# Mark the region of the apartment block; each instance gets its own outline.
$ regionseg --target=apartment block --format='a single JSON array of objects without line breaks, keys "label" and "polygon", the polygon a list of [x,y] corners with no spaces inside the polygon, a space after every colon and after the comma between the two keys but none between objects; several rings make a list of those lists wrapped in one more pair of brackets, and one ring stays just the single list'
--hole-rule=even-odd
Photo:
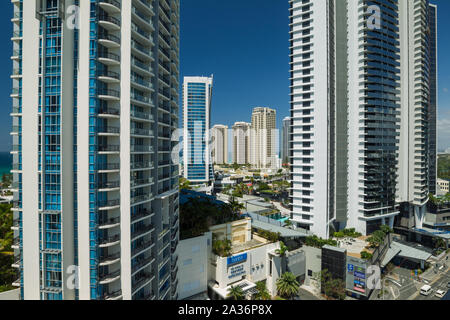
[{"label": "apartment block", "polygon": [[[172,133],[178,128],[179,46],[179,0],[90,0],[25,0],[13,2],[13,86],[12,99],[14,179],[14,232],[15,266],[18,271],[16,286],[20,288],[21,300],[169,300],[177,298],[177,264],[175,252],[178,244],[178,166],[171,161],[171,151],[176,142],[171,140]],[[80,10],[76,27],[69,9],[76,5]]]}]

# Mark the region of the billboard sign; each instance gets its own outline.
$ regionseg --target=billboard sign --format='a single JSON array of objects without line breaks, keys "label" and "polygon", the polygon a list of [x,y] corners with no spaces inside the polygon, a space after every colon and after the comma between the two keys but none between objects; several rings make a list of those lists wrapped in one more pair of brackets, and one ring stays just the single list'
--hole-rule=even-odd
[{"label": "billboard sign", "polygon": [[243,263],[247,261],[247,253],[246,253],[235,256],[229,257],[227,259],[227,267],[229,267],[238,264]]}]

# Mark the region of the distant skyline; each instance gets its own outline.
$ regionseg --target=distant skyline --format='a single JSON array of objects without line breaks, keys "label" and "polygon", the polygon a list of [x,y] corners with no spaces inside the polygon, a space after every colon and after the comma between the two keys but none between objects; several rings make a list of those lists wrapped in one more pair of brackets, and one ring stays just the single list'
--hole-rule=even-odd
[{"label": "distant skyline", "polygon": [[[212,102],[212,118],[211,125],[220,124],[231,126],[238,121],[250,122],[253,107],[264,106],[277,110],[277,126],[279,130],[282,126],[282,119],[289,115],[289,13],[287,0],[232,0],[226,1],[192,0],[181,2],[181,10],[180,89],[183,76],[214,75],[214,88]],[[438,5],[439,87],[438,145],[440,150],[450,148],[450,60],[446,58],[450,52],[450,32],[450,20],[446,17],[450,10],[450,1],[446,0],[430,1]],[[0,52],[0,67],[3,71],[0,75],[0,134],[0,152],[10,150],[12,140],[10,134],[12,121],[9,115],[12,108],[10,75],[12,67],[11,58],[12,48],[11,44],[12,28],[11,18],[12,14],[12,5],[10,1],[0,1],[1,18],[0,23],[3,48]]]}]

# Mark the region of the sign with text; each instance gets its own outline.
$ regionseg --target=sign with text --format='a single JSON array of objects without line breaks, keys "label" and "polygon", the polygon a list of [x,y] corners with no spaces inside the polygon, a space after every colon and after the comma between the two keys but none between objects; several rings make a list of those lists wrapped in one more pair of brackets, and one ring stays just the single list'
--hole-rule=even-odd
[{"label": "sign with text", "polygon": [[240,255],[229,257],[227,259],[227,266],[229,267],[237,264],[242,263],[247,261],[247,253],[245,253]]}]

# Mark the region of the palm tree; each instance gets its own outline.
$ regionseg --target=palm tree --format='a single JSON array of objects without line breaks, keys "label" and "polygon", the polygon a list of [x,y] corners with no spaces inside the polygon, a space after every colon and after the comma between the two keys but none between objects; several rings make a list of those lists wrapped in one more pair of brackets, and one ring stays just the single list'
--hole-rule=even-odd
[{"label": "palm tree", "polygon": [[280,249],[278,249],[275,251],[280,257],[284,257],[288,251],[288,247],[281,241],[280,242]]},{"label": "palm tree", "polygon": [[290,298],[298,293],[300,285],[293,274],[289,272],[286,272],[278,279],[276,283],[277,287],[277,290],[280,295],[285,298]]},{"label": "palm tree", "polygon": [[228,298],[230,298],[233,300],[243,300],[244,298],[244,293],[241,287],[231,286],[228,293]]},{"label": "palm tree", "polygon": [[231,197],[228,204],[231,210],[234,215],[238,215],[242,212],[241,211],[245,209],[245,206],[241,203],[236,200],[235,197]]},{"label": "palm tree", "polygon": [[261,281],[256,283],[256,288],[258,291],[259,292],[255,294],[255,300],[270,300],[271,298],[269,291],[267,289],[266,285],[264,281]]}]

